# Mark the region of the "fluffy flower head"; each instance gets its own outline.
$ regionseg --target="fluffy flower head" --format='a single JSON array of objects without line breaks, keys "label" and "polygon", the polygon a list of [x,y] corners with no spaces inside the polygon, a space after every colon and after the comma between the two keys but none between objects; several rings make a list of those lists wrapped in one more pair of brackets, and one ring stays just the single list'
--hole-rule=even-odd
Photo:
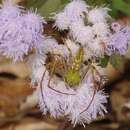
[{"label": "fluffy flower head", "polygon": [[37,49],[39,45],[43,42],[43,38],[44,39],[42,35],[43,29],[43,25],[44,20],[34,12],[30,11],[29,12],[24,14],[22,10],[17,6],[12,3],[10,2],[12,1],[6,1],[5,4],[4,2],[0,11],[0,20],[1,18],[0,25],[0,31],[1,29],[0,36],[0,50],[1,54],[8,57],[13,58],[13,61],[16,61],[23,60],[24,56],[28,54],[33,48],[36,49]]},{"label": "fluffy flower head", "polygon": [[85,45],[92,41],[93,37],[94,39],[94,34],[92,28],[93,27],[88,26],[84,26],[84,25],[79,23],[78,21],[77,23],[75,23],[71,25],[71,29],[70,33],[76,42],[78,42],[82,44],[83,45]]},{"label": "fluffy flower head", "polygon": [[55,15],[55,25],[54,26],[59,28],[57,29],[64,30],[65,30],[69,28],[70,22],[70,21],[65,12],[62,12]]},{"label": "fluffy flower head", "polygon": [[64,11],[69,19],[71,23],[79,21],[81,18],[84,18],[84,13],[87,13],[88,12],[87,7],[88,9],[88,5],[84,2],[86,1],[80,0],[74,0],[68,4],[65,8]]},{"label": "fluffy flower head", "polygon": [[39,15],[38,16],[37,11],[38,10],[34,11],[31,10],[26,13],[28,14],[25,14],[23,18],[25,22],[24,24],[25,24],[26,29],[27,29],[33,32],[39,32],[37,33],[42,32],[44,31],[42,31],[43,29],[43,23],[46,23],[44,19]]},{"label": "fluffy flower head", "polygon": [[108,8],[104,8],[100,7],[101,8],[95,8],[89,11],[88,16],[88,21],[94,24],[96,23],[103,22],[107,22],[107,18],[109,18],[108,11],[110,10]]},{"label": "fluffy flower head", "polygon": [[22,8],[12,3],[12,0],[7,0],[3,1],[2,5],[0,5],[1,9],[0,10],[0,16],[4,18],[12,19],[18,17],[20,14]]},{"label": "fluffy flower head", "polygon": [[127,42],[127,38],[122,32],[118,32],[114,34],[110,37],[110,40],[108,44],[110,47],[111,48],[112,48],[111,52],[112,51],[114,52],[117,51],[122,55],[126,54],[127,50],[128,40]]}]

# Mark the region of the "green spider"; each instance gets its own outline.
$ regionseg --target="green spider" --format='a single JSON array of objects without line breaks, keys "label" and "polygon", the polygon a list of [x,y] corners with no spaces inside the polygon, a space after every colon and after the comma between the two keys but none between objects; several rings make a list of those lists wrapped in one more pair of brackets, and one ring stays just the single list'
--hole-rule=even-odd
[{"label": "green spider", "polygon": [[[48,71],[50,76],[50,78],[48,82],[48,87],[53,90],[59,93],[69,95],[73,95],[75,94],[70,94],[63,92],[60,91],[55,89],[55,88],[51,86],[51,80],[53,77],[55,75],[62,79],[65,83],[67,87],[69,87],[73,89],[75,89],[85,77],[89,70],[92,70],[93,76],[93,81],[95,82],[95,86],[97,86],[96,80],[94,78],[95,73],[97,73],[91,62],[89,65],[85,65],[84,62],[84,51],[82,47],[80,47],[77,52],[75,56],[73,57],[71,56],[67,59],[66,59],[62,56],[58,54],[48,53],[47,57],[48,57],[46,61],[46,68],[45,72]],[[44,78],[45,74],[44,72],[41,82],[42,82]],[[83,66],[87,69],[83,70]],[[83,71],[84,71],[86,72],[84,73]]]},{"label": "green spider", "polygon": [[[75,57],[70,57],[67,59],[66,59],[60,55],[58,54],[54,54],[48,53],[47,57],[48,57],[46,61],[46,69],[42,77],[41,84],[44,79],[44,78],[46,71],[48,71],[50,76],[50,78],[48,82],[48,87],[53,90],[59,93],[69,95],[73,95],[75,94],[70,94],[63,92],[60,91],[55,89],[55,88],[51,86],[51,80],[53,77],[55,75],[62,79],[64,81],[65,81],[66,86],[68,86],[72,88],[73,88],[79,84],[81,80],[81,76],[80,71],[81,66],[83,63],[83,59],[84,53],[83,48],[79,48]],[[40,85],[41,87],[42,89],[42,84]]]}]

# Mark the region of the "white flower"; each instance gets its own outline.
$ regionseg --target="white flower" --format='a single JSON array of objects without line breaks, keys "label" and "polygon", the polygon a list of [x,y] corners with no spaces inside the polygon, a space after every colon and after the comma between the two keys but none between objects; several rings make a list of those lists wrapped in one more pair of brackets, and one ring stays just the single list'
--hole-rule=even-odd
[{"label": "white flower", "polygon": [[110,31],[107,24],[102,22],[98,23],[95,23],[92,27],[94,32],[97,37],[99,37],[103,38],[107,36],[107,33],[108,35]]},{"label": "white flower", "polygon": [[23,24],[22,31],[23,39],[25,42],[26,43],[29,45],[30,45],[31,48],[35,48],[36,50],[37,51],[41,51],[37,49],[40,49],[41,44],[43,44],[44,38],[43,34],[44,28],[43,24],[45,24],[46,23],[44,19],[45,18],[43,18],[39,15],[35,12],[37,11],[34,12],[31,10],[29,11],[24,15],[23,14],[22,20],[23,18]]},{"label": "white flower", "polygon": [[87,46],[85,47],[84,48],[84,60],[86,60],[86,61],[92,58],[93,56],[93,51]]},{"label": "white flower", "polygon": [[29,64],[27,64],[29,69],[30,69],[31,75],[31,85],[35,87],[36,87],[35,84],[35,83],[39,83],[41,80],[43,73],[45,69],[44,63],[45,65],[46,56],[44,55],[38,54],[40,53],[34,53],[36,54],[32,54],[31,57],[30,55],[27,63]]},{"label": "white flower", "polygon": [[38,15],[34,12],[28,11],[29,12],[24,14],[19,8],[8,1],[7,1],[2,5],[2,9],[0,9],[0,30],[0,53],[3,55],[13,59],[14,62],[23,60],[23,59],[32,49],[36,49],[37,52],[39,48],[39,46],[43,43],[44,37],[42,36],[43,30],[43,23],[45,23],[43,19]]},{"label": "white flower", "polygon": [[[96,119],[98,114],[102,116],[104,115],[104,112],[107,112],[106,109],[103,104],[108,102],[107,101],[105,94],[104,95],[103,91],[99,91],[95,93],[95,94],[94,96],[94,91],[92,87],[95,87],[88,83],[85,84],[84,83],[77,93],[76,97],[75,95],[75,100],[73,104],[73,108],[71,108],[70,115],[69,117],[72,122],[73,125],[79,124],[84,125],[86,123],[88,124],[89,123]],[[88,107],[90,104],[90,108],[89,106],[88,109],[87,110],[87,105]]]},{"label": "white flower", "polygon": [[55,22],[54,26],[58,27],[60,30],[64,30],[69,29],[69,28],[71,24],[82,20],[82,22],[84,17],[85,17],[84,13],[87,13],[87,7],[88,7],[84,1],[80,0],[74,0],[68,4],[63,11],[64,12],[61,12],[57,14],[54,16]]},{"label": "white flower", "polygon": [[110,16],[108,14],[109,8],[105,8],[99,7],[101,8],[95,8],[91,10],[90,11],[88,14],[88,21],[94,24],[96,23],[103,22],[107,22],[107,20]]},{"label": "white flower", "polygon": [[89,42],[88,48],[89,47],[93,54],[93,56],[98,57],[102,57],[104,54],[105,50],[104,43],[101,39],[96,38],[94,39],[93,40],[90,44]]},{"label": "white flower", "polygon": [[9,41],[4,42],[4,44],[0,45],[0,52],[2,55],[7,57],[8,58],[14,59],[13,60],[13,62],[19,61],[23,61],[23,57],[28,54],[29,47],[27,47],[29,46],[23,43],[22,45],[20,41],[15,40],[11,40]]},{"label": "white flower", "polygon": [[[79,49],[79,45],[76,44],[70,40],[69,39],[65,40],[65,44],[62,46],[68,47],[71,52],[72,50],[72,56],[70,59],[70,57],[69,52],[65,57],[64,52],[64,50],[60,50],[60,46],[55,40],[51,38],[48,38],[44,41],[47,41],[43,44],[44,54],[42,55],[34,55],[34,57],[32,57],[32,82],[35,86],[35,82],[38,83],[37,89],[37,93],[39,98],[39,105],[40,109],[43,113],[44,114],[51,113],[49,114],[55,118],[58,118],[65,117],[72,122],[73,125],[80,124],[84,125],[84,123],[89,123],[94,120],[96,119],[97,115],[99,115],[103,116],[103,113],[106,112],[104,105],[107,101],[106,98],[108,97],[103,93],[102,89],[98,91],[98,87],[96,83],[95,85],[93,79],[102,84],[101,81],[102,81],[100,75],[96,72],[92,74],[94,74],[92,77],[91,70],[91,66],[89,69],[86,75],[84,77],[84,71],[83,73],[84,79],[82,79],[79,83],[72,87],[64,80],[64,75],[68,70],[65,69],[62,76],[61,77],[54,73],[51,76],[51,71],[47,66],[51,64],[52,65],[53,65],[53,61],[48,63],[46,62],[48,58],[46,54],[49,52],[53,55],[54,53],[54,55],[60,51],[61,57],[57,57],[61,59],[56,61],[64,60],[63,63],[69,62],[64,66],[70,65],[71,61],[70,60],[74,58],[76,53]],[[83,67],[82,69],[79,73],[86,70],[88,66],[83,65],[82,63]],[[96,68],[97,70],[96,65],[92,66]],[[46,42],[47,46],[44,46]],[[60,67],[56,65],[55,67]],[[54,59],[56,60],[57,56]],[[63,55],[61,53],[62,51]],[[53,68],[56,69],[58,68]]]},{"label": "white flower", "polygon": [[3,20],[1,21],[0,22],[9,22],[10,19],[12,19],[16,18],[20,16],[21,11],[23,11],[22,8],[22,7],[16,5],[11,1],[13,0],[6,0],[2,2],[2,5],[0,5],[1,9],[0,10],[0,20]]},{"label": "white flower", "polygon": [[85,17],[84,14],[85,13],[89,12],[88,11],[87,7],[88,9],[88,5],[84,2],[86,1],[80,0],[74,0],[67,5],[66,6],[64,10],[64,11],[69,19],[71,23],[76,22],[84,18]]},{"label": "white flower", "polygon": [[[103,112],[107,112],[104,106],[104,103],[107,103],[107,99],[106,101],[107,96],[104,95],[103,91],[98,91],[98,92],[94,90],[94,84],[93,84],[91,79],[90,78],[91,76],[85,79],[85,81],[79,85],[77,90],[76,91],[70,88],[66,88],[65,82],[60,80],[55,77],[54,76],[51,80],[50,86],[57,91],[55,91],[49,88],[48,82],[50,78],[48,72],[46,72],[43,79],[42,84],[40,82],[40,85],[43,85],[37,88],[39,100],[39,105],[41,110],[45,115],[48,111],[50,114],[50,115],[56,118],[67,116],[74,126],[77,124],[80,124],[89,123],[94,120],[97,116],[98,114],[103,116]],[[68,93],[68,95],[65,94],[61,94],[64,93]],[[70,94],[75,94],[73,95],[69,95]]]},{"label": "white flower", "polygon": [[76,22],[77,23],[73,23],[71,26],[70,33],[75,41],[81,43],[81,45],[85,45],[89,42],[91,42],[94,37],[94,33],[93,32],[92,27],[83,25],[82,23]]},{"label": "white flower", "polygon": [[57,14],[56,13],[54,20],[55,18],[55,22],[54,26],[57,27],[59,28],[57,29],[64,30],[68,29],[68,28],[70,24],[70,21],[66,14],[67,13],[61,12]]},{"label": "white flower", "polygon": [[43,23],[46,23],[44,19],[44,18],[37,14],[37,10],[34,11],[30,10],[23,16],[23,18],[25,23],[23,24],[25,24],[24,27],[27,31],[28,30],[32,31],[32,33],[38,33],[43,32]]},{"label": "white flower", "polygon": [[27,44],[23,41],[22,32],[23,22],[21,18],[19,16],[18,18],[10,20],[10,21],[7,26],[1,27],[0,28],[1,32],[0,33],[0,42],[1,42],[0,46],[0,50],[1,54],[10,58],[14,58],[13,59],[14,62],[18,60],[22,60],[24,55],[27,55],[29,49],[30,49],[28,44]]},{"label": "white flower", "polygon": [[[54,77],[51,79],[50,85],[53,86],[51,87],[57,91],[55,91],[49,88],[48,81],[49,81],[51,77],[50,77],[48,72],[46,69],[46,72],[44,76],[43,81],[41,81],[41,85],[43,86],[39,86],[37,89],[39,96],[38,96],[40,99],[39,105],[44,115],[45,113],[46,115],[46,111],[45,107],[46,105],[47,110],[51,115],[52,116],[56,118],[57,118],[61,116],[63,117],[65,113],[68,108],[67,108],[69,104],[68,99],[69,101],[70,96],[68,96],[64,94],[61,93],[67,93],[74,94],[74,91],[70,89],[68,91],[64,82],[59,80],[58,78]],[[40,90],[43,89],[43,91]],[[60,92],[55,92],[58,91]],[[43,72],[44,74],[44,71]]]},{"label": "white flower", "polygon": [[66,56],[70,53],[69,52],[66,46],[62,45],[63,44],[58,44],[58,43],[54,38],[46,37],[44,40],[44,41],[41,47],[42,50],[41,50],[44,54],[48,54],[50,52],[56,54],[63,55],[61,56]]},{"label": "white flower", "polygon": [[121,30],[121,25],[117,22],[115,22],[111,24],[111,27],[113,31],[117,32]]},{"label": "white flower", "polygon": [[65,43],[69,49],[71,54],[74,56],[75,56],[79,48],[79,44],[78,46],[76,43],[69,39],[67,39],[66,38]]}]

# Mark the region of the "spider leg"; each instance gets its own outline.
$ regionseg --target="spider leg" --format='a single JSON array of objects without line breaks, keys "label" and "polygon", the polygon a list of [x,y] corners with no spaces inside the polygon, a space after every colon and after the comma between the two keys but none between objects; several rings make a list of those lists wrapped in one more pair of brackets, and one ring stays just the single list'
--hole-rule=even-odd
[{"label": "spider leg", "polygon": [[91,101],[90,102],[86,108],[79,114],[81,114],[88,110],[90,107],[93,101],[97,90],[98,90],[95,86],[97,86],[96,80],[95,80],[93,68],[92,68],[91,72],[92,70],[92,76],[94,84],[94,91],[92,97]]},{"label": "spider leg", "polygon": [[95,72],[99,77],[100,78],[99,81],[99,85],[98,89],[101,89],[103,84],[101,83],[105,81],[106,82],[105,76],[102,76],[98,70],[97,71],[96,67],[93,66],[93,68]]},{"label": "spider leg", "polygon": [[46,73],[46,69],[43,73],[42,78],[40,82],[40,90],[42,99],[44,103],[45,104],[46,104],[44,98],[43,90],[42,83],[44,79]]},{"label": "spider leg", "polygon": [[71,94],[59,91],[59,90],[54,89],[51,85],[51,80],[53,76],[53,72],[55,71],[56,63],[56,61],[55,61],[52,68],[50,76],[48,83],[48,88],[49,88],[54,91],[61,94],[68,95],[74,95],[76,94]]},{"label": "spider leg", "polygon": [[88,65],[86,69],[85,71],[86,71],[81,80],[82,82],[86,76],[88,72],[90,67]]},{"label": "spider leg", "polygon": [[70,58],[74,55],[73,54],[71,50],[65,41],[65,46],[66,46],[69,52],[69,56]]},{"label": "spider leg", "polygon": [[89,109],[94,99],[96,93],[96,89],[95,89],[91,100],[87,107],[80,113],[80,115]]},{"label": "spider leg", "polygon": [[50,84],[51,82],[51,76],[48,82],[48,87],[52,90],[58,93],[66,95],[76,95],[74,94],[73,94],[62,92],[53,88]]}]

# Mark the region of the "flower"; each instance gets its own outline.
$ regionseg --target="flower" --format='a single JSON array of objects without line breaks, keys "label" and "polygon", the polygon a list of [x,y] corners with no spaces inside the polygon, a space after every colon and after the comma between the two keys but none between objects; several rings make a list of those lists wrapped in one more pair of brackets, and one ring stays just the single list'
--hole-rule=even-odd
[{"label": "flower", "polygon": [[69,53],[68,48],[65,46],[61,44],[58,44],[58,43],[55,39],[50,37],[46,37],[44,40],[43,44],[44,43],[43,45],[42,43],[41,50],[42,48],[42,53],[45,55],[51,52],[51,53],[58,54],[63,56],[67,56]]},{"label": "flower", "polygon": [[37,14],[37,10],[33,11],[34,10],[31,10],[27,11],[27,12],[24,16],[23,14],[24,24],[24,28],[25,26],[26,30],[29,30],[33,32],[31,33],[39,33],[43,32],[43,24],[45,24],[46,23],[44,19],[44,18]]},{"label": "flower", "polygon": [[66,6],[64,10],[64,11],[71,23],[76,22],[84,18],[85,17],[84,14],[85,13],[89,12],[88,11],[87,7],[88,9],[88,5],[84,2],[86,1],[80,0],[71,0],[73,1],[66,5]]},{"label": "flower", "polygon": [[55,23],[54,25],[56,28],[57,26],[59,30],[67,30],[69,28],[70,22],[69,18],[67,17],[66,13],[62,12],[61,12],[57,14],[56,14],[54,18],[55,19]]},{"label": "flower", "polygon": [[[34,49],[36,49],[36,51],[40,51],[37,49],[39,48],[38,46],[43,43],[44,37],[42,36],[43,30],[43,21],[45,24],[45,22],[40,16],[35,13],[37,12],[28,11],[28,12],[24,14],[22,10],[18,7],[20,6],[12,5],[14,4],[10,2],[12,1],[7,1],[1,5],[2,7],[0,10],[0,20],[1,18],[0,25],[0,31],[1,29],[0,36],[0,53],[3,55],[13,59],[14,62],[18,61],[22,61],[25,56],[25,55],[29,55],[27,54]],[[9,10],[10,8],[10,12]]]},{"label": "flower", "polygon": [[65,41],[65,45],[67,45],[67,48],[71,51],[69,52],[73,55],[71,56],[75,56],[80,46],[73,41],[69,39],[66,39]]},{"label": "flower", "polygon": [[3,55],[8,57],[13,58],[14,61],[21,60],[23,59],[23,56],[27,54],[29,49],[29,47],[26,43],[22,42],[22,37],[21,33],[22,29],[22,21],[20,20],[22,20],[19,16],[19,18],[11,20],[6,27],[2,28],[4,27],[1,27],[0,38],[0,51],[2,55],[3,53]]},{"label": "flower", "polygon": [[127,37],[128,43],[130,42],[130,27],[128,26],[126,27],[121,30],[123,34]]},{"label": "flower", "polygon": [[88,21],[93,24],[102,22],[106,23],[108,18],[111,16],[108,15],[108,11],[111,9],[104,7],[105,8],[99,7],[101,8],[95,8],[89,11],[88,16]]},{"label": "flower", "polygon": [[110,36],[108,44],[108,50],[111,52],[115,52],[116,51],[120,53],[122,55],[126,54],[128,47],[127,48],[128,44],[127,37],[125,36],[123,32],[119,31],[120,32],[117,32]]},{"label": "flower", "polygon": [[[97,114],[101,115],[102,116],[103,116],[105,111],[105,113],[107,112],[106,109],[103,104],[107,103],[107,99],[106,99],[107,97],[103,92],[102,90],[95,93],[95,96],[94,94],[93,85],[87,81],[87,83],[82,85],[82,88],[78,90],[77,95],[75,97],[71,97],[75,99],[74,100],[71,110],[70,108],[70,114],[69,119],[73,122],[71,123],[75,126],[77,123],[86,126],[83,124],[87,123],[87,124],[91,122],[95,119],[97,118]],[[88,107],[90,104],[90,106],[87,110],[87,105]],[[92,99],[93,97],[93,101]],[[85,109],[86,107],[86,111]]]},{"label": "flower", "polygon": [[93,53],[91,49],[87,46],[85,47],[84,48],[85,52],[84,50],[84,59],[87,61],[93,57]]},{"label": "flower", "polygon": [[116,32],[120,31],[121,29],[121,25],[117,22],[113,22],[111,25],[112,30]]},{"label": "flower", "polygon": [[22,18],[23,20],[23,25],[22,30],[23,40],[31,49],[35,48],[37,52],[38,51],[40,51],[37,49],[40,49],[41,43],[42,45],[45,37],[43,36],[44,28],[43,24],[45,24],[46,23],[44,19],[45,18],[42,18],[39,14],[38,16],[37,11],[35,11],[29,10],[25,15],[24,14]]},{"label": "flower", "polygon": [[110,31],[108,25],[105,23],[101,22],[99,23],[95,23],[92,27],[95,35],[99,38],[104,39]]},{"label": "flower", "polygon": [[5,0],[5,2],[4,0],[0,6],[1,7],[0,12],[0,19],[1,21],[0,22],[6,23],[4,22],[9,22],[9,20],[16,18],[20,16],[21,11],[23,11],[22,7],[16,5],[12,3],[12,0]]},{"label": "flower", "polygon": [[65,30],[69,29],[69,28],[71,25],[72,24],[79,21],[83,21],[83,18],[85,18],[85,15],[83,14],[88,12],[87,8],[89,7],[87,5],[84,1],[80,0],[73,0],[73,1],[66,5],[66,6],[63,11],[59,13],[54,16],[55,22],[54,26],[61,30]]},{"label": "flower", "polygon": [[31,73],[32,71],[31,78],[31,84],[33,87],[37,87],[35,84],[39,83],[41,80],[42,74],[44,73],[42,73],[45,69],[44,63],[45,64],[46,57],[44,54],[44,56],[38,53],[34,53],[36,54],[32,54],[28,59],[27,63],[28,67],[30,70]]},{"label": "flower", "polygon": [[92,30],[92,27],[83,25],[84,24],[81,24],[78,22],[73,24],[72,23],[70,33],[76,42],[78,42],[82,44],[80,45],[85,45],[89,42],[91,42],[94,37],[94,34]]},{"label": "flower", "polygon": [[[92,76],[91,72],[92,72],[91,68],[96,68],[96,66],[94,65],[88,69],[89,66],[85,66],[84,63],[84,58],[80,62],[79,67],[81,63],[81,67],[82,66],[79,71],[79,73],[77,69],[75,75],[77,80],[77,78],[78,74],[82,73],[81,78],[83,75],[84,79],[78,78],[78,83],[74,84],[72,86],[67,82],[65,78],[66,74],[68,74],[70,66],[75,64],[76,66],[78,59],[76,58],[81,58],[81,56],[79,52],[79,45],[75,44],[75,43],[68,39],[65,42],[64,47],[68,47],[71,52],[72,49],[72,53],[71,57],[69,52],[66,56],[64,53],[64,49],[60,50],[60,45],[55,40],[51,38],[48,38],[44,41],[46,41],[43,45],[44,52],[43,59],[43,63],[42,61],[42,57],[38,56],[33,62],[32,77],[32,82],[34,85],[36,81],[37,83],[37,92],[39,99],[39,104],[40,110],[44,113],[42,114],[46,114],[49,112],[51,116],[55,118],[66,117],[71,121],[73,125],[80,124],[84,125],[84,123],[89,123],[92,121],[99,115],[103,116],[103,113],[106,112],[104,105],[107,101],[106,99],[107,97],[103,92],[102,90],[98,91],[98,87],[96,83],[95,85],[93,80],[96,80],[101,86],[102,84],[102,76],[101,78],[97,69],[92,70],[94,71],[93,76]],[[53,57],[52,62],[50,58],[48,61],[48,53]],[[72,80],[74,78],[73,75],[67,75],[69,80],[72,76]],[[86,73],[84,77],[84,74],[87,70],[87,75]],[[81,53],[83,56],[84,57],[84,53]],[[72,71],[75,72],[75,69]],[[62,73],[62,69],[64,69],[63,71]],[[60,69],[58,68],[61,67]]]},{"label": "flower", "polygon": [[[104,92],[102,88],[106,82],[106,78],[104,75],[104,69],[99,66],[100,58],[104,57],[104,55],[108,55],[113,54],[117,52],[121,55],[125,54],[128,48],[128,42],[130,42],[130,27],[123,28],[117,23],[112,23],[111,27],[109,26],[110,24],[108,20],[110,17],[108,14],[109,9],[105,7],[93,8],[89,6],[82,0],[73,0],[68,4],[67,4],[62,12],[57,13],[54,17],[55,21],[54,26],[59,29],[59,34],[66,33],[62,38],[63,43],[59,43],[53,36],[45,36],[44,27],[46,21],[36,11],[30,10],[26,11],[23,8],[12,3],[12,0],[7,0],[1,5],[0,12],[0,54],[13,59],[14,62],[18,61],[22,61],[26,57],[28,58],[28,62],[32,73],[31,78],[31,82],[32,86],[36,87],[36,91],[38,95],[39,101],[39,106],[41,111],[45,114],[50,113],[50,115],[56,118],[66,117],[74,126],[77,124],[81,124],[85,127],[85,123],[89,123],[96,119],[98,115],[103,116],[107,111],[105,105],[107,102],[107,96]],[[55,35],[55,30],[53,31],[54,35]]]},{"label": "flower", "polygon": [[93,40],[88,46],[90,50],[91,50],[94,57],[102,57],[104,55],[105,49],[104,44],[106,44],[102,42],[104,41],[100,40],[102,39],[97,38],[93,39]]},{"label": "flower", "polygon": [[[85,81],[82,83],[78,85],[78,89],[76,91],[70,88],[66,88],[65,82],[61,81],[61,80],[55,77],[51,79],[51,83],[49,84],[54,88],[52,89],[51,90],[48,86],[48,82],[50,78],[49,75],[48,71],[47,71],[44,76],[43,80],[41,84],[43,86],[39,86],[37,89],[38,95],[40,101],[39,102],[40,109],[45,115],[48,111],[53,117],[58,118],[64,116],[65,116],[71,121],[74,126],[77,124],[81,124],[84,125],[84,123],[89,123],[96,118],[98,114],[103,116],[103,112],[107,112],[104,106],[105,103],[107,103],[107,99],[106,101],[107,96],[104,94],[102,90],[98,91],[95,91],[94,88],[94,84],[92,83],[91,76],[86,77]],[[62,93],[68,93],[68,95],[64,94]],[[57,91],[52,90],[54,89],[57,90]],[[45,72],[44,70],[43,74]]]}]

